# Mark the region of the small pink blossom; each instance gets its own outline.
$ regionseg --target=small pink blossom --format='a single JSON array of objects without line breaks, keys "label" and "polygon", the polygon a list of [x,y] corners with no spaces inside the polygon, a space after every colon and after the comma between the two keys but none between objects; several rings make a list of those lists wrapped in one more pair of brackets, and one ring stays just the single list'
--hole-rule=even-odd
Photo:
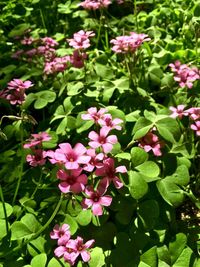
[{"label": "small pink blossom", "polygon": [[84,262],[88,262],[90,259],[90,253],[86,250],[92,247],[95,241],[94,239],[87,241],[84,245],[83,240],[84,239],[78,236],[77,237],[75,240],[70,239],[67,245],[68,247],[75,251],[76,257],[76,258],[80,255],[82,258]]},{"label": "small pink blossom", "polygon": [[49,37],[45,37],[41,39],[43,43],[47,46],[52,47],[58,46],[58,42],[53,39],[54,38]]},{"label": "small pink blossom", "polygon": [[34,38],[30,37],[23,37],[25,38],[21,40],[21,44],[26,45],[30,45],[34,42]]},{"label": "small pink blossom", "polygon": [[117,189],[118,189],[124,186],[123,185],[122,181],[115,175],[118,173],[127,173],[127,170],[125,166],[118,166],[116,169],[114,166],[114,159],[112,158],[108,158],[104,160],[102,166],[97,169],[96,168],[95,174],[98,176],[103,176],[103,179],[99,182],[105,184],[106,184],[107,188],[112,181]]},{"label": "small pink blossom", "polygon": [[99,134],[94,131],[91,131],[88,136],[91,141],[90,140],[89,145],[90,147],[95,149],[101,147],[104,153],[107,153],[111,151],[113,147],[113,144],[115,144],[119,141],[118,140],[116,135],[113,135],[107,136],[109,132],[109,129],[104,127],[100,129],[100,133]]},{"label": "small pink blossom", "polygon": [[96,154],[96,153],[95,149],[88,149],[87,151],[87,155],[91,157],[90,160],[85,167],[83,167],[84,170],[90,172],[92,172],[96,166],[97,168],[100,167],[102,165],[101,161],[103,160],[104,156],[104,154],[102,153]]},{"label": "small pink blossom", "polygon": [[195,121],[194,124],[191,124],[190,128],[195,131],[196,131],[196,135],[199,136],[200,136],[200,121]]},{"label": "small pink blossom", "polygon": [[23,81],[19,79],[13,79],[13,80],[9,82],[6,90],[4,90],[5,95],[4,93],[6,99],[9,100],[10,104],[14,105],[18,104],[22,104],[24,101],[26,96],[25,94],[25,90],[33,86],[32,82],[30,81]]},{"label": "small pink blossom", "polygon": [[155,156],[160,156],[162,155],[161,148],[163,147],[163,143],[160,141],[159,140],[158,136],[152,133],[153,132],[148,132],[145,136],[140,139],[139,138],[139,142],[138,146],[142,148],[147,152],[152,151]]},{"label": "small pink blossom", "polygon": [[46,152],[41,149],[36,149],[32,150],[34,154],[28,154],[26,158],[26,160],[29,164],[29,165],[34,167],[39,166],[43,166],[46,162]]},{"label": "small pink blossom", "polygon": [[98,112],[96,107],[92,107],[88,109],[86,114],[82,114],[81,117],[84,120],[91,120],[95,122],[95,123],[99,123],[99,120],[103,118],[105,113],[108,111],[104,108],[100,108],[100,109]]},{"label": "small pink blossom", "polygon": [[172,63],[168,65],[170,66],[172,71],[175,73],[174,80],[178,82],[180,87],[186,87],[190,89],[193,87],[193,82],[199,79],[200,79],[200,77],[199,70],[195,67],[189,67],[188,65],[184,64],[181,65],[180,61],[176,61],[174,64]]},{"label": "small pink blossom", "polygon": [[84,62],[87,58],[87,54],[82,52],[79,50],[74,50],[73,54],[74,55],[70,56],[70,61],[72,65],[76,68],[80,68],[84,67]]},{"label": "small pink blossom", "polygon": [[130,52],[134,53],[142,44],[143,42],[148,41],[151,39],[145,34],[139,34],[134,32],[130,32],[130,35],[119,36],[114,39],[111,40],[110,43],[113,44],[112,50],[117,53],[126,53]]},{"label": "small pink blossom", "polygon": [[26,144],[24,144],[24,148],[30,148],[36,146],[40,146],[43,144],[41,143],[47,141],[51,140],[51,136],[48,133],[44,132],[40,132],[42,133],[35,134],[31,134],[31,138],[28,141],[30,142]]},{"label": "small pink blossom", "polygon": [[86,0],[82,2],[79,5],[86,9],[91,10],[96,10],[102,8],[107,8],[109,4],[110,6],[111,2],[110,0]]},{"label": "small pink blossom", "polygon": [[69,229],[70,228],[68,224],[64,224],[61,226],[60,227],[57,223],[54,227],[52,232],[50,232],[50,235],[51,239],[58,239],[58,244],[59,246],[64,245],[68,242],[71,236]]},{"label": "small pink blossom", "polygon": [[68,65],[69,62],[71,61],[70,56],[66,56],[62,57],[56,57],[51,61],[50,62],[46,61],[44,67],[44,73],[48,75],[51,74],[59,72],[63,72],[67,69]]},{"label": "small pink blossom", "polygon": [[112,119],[112,118],[111,114],[105,114],[103,117],[98,120],[99,124],[103,127],[107,127],[110,130],[114,129],[119,130],[123,129],[122,128],[119,124],[121,124],[123,121],[122,120],[118,118]]},{"label": "small pink blossom", "polygon": [[95,36],[94,32],[92,31],[86,31],[86,32],[82,30],[78,31],[80,32],[74,33],[74,34],[72,39],[68,39],[69,45],[76,49],[85,49],[89,47],[90,47],[90,42],[89,38]]},{"label": "small pink blossom", "polygon": [[108,195],[104,196],[105,192],[106,192],[107,188],[106,184],[100,183],[95,191],[91,186],[86,187],[85,192],[87,198],[83,199],[82,204],[82,206],[84,210],[89,208],[92,207],[92,211],[94,215],[99,216],[101,216],[103,213],[102,206],[110,206],[112,201],[112,197]]},{"label": "small pink blossom", "polygon": [[196,120],[200,119],[200,107],[193,107],[191,108],[186,110],[185,113],[186,111],[189,115],[189,116],[192,120]]},{"label": "small pink blossom", "polygon": [[76,250],[72,250],[74,249],[68,247],[68,242],[63,246],[58,246],[54,251],[55,256],[59,258],[63,257],[65,262],[69,263],[71,267],[72,266],[76,263],[75,262],[77,257],[76,256]]},{"label": "small pink blossom", "polygon": [[79,169],[80,164],[87,164],[90,160],[90,156],[87,156],[86,153],[87,149],[80,143],[78,143],[74,146],[73,150],[69,143],[63,143],[59,145],[59,149],[56,149],[55,153],[54,151],[53,159],[59,163],[62,162],[65,166],[67,170]]},{"label": "small pink blossom", "polygon": [[81,174],[82,170],[80,167],[79,169],[68,171],[63,170],[59,170],[57,173],[57,178],[61,180],[62,181],[58,186],[61,191],[61,192],[66,193],[71,192],[77,194],[84,190],[88,180],[86,175],[85,174]]},{"label": "small pink blossom", "polygon": [[185,105],[178,105],[177,108],[171,106],[171,107],[168,108],[172,111],[172,114],[170,116],[171,118],[175,118],[179,117],[177,118],[182,119],[183,116],[187,116],[188,114],[188,112],[186,111],[184,111]]}]

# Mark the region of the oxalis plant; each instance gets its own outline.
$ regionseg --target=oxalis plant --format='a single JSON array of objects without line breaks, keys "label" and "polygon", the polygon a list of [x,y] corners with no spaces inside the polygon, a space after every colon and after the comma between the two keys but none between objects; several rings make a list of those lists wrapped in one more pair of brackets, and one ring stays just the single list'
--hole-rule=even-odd
[{"label": "oxalis plant", "polygon": [[200,104],[199,27],[200,1],[161,1],[157,0],[139,1],[135,0],[59,1],[49,0],[19,1],[13,0],[0,3],[2,11],[0,15],[0,52],[0,143],[1,147],[0,162],[0,267],[63,267],[68,266],[115,267],[199,267],[200,231],[200,162]]}]

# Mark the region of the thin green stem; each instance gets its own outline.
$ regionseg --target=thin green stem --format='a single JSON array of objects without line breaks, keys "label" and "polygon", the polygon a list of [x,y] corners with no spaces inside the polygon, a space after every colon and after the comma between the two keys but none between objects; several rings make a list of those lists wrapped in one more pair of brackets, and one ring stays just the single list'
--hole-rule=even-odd
[{"label": "thin green stem", "polygon": [[21,147],[21,160],[19,168],[20,168],[18,181],[17,182],[16,190],[15,191],[12,203],[13,206],[16,200],[19,189],[21,182],[23,174],[23,170],[24,158],[24,153],[23,142],[24,136],[23,125],[23,121],[22,119],[20,127],[20,131]]},{"label": "thin green stem", "polygon": [[41,169],[40,178],[39,176],[39,181],[38,181],[36,186],[30,198],[33,199],[37,191],[40,186],[40,185],[42,178],[43,173]]},{"label": "thin green stem", "polygon": [[32,236],[32,237],[21,244],[10,251],[4,255],[1,256],[1,258],[4,258],[22,249],[22,247],[23,247],[29,243],[33,240],[37,238],[50,224],[52,222],[56,215],[59,210],[60,207],[63,200],[64,195],[62,193],[59,200],[59,201],[56,206],[54,211],[53,212],[51,216],[45,224],[45,225],[41,227],[39,231]]},{"label": "thin green stem", "polygon": [[44,29],[46,29],[47,32],[47,30],[44,18],[43,13],[41,8],[38,10],[40,10],[40,14],[42,22]]},{"label": "thin green stem", "polygon": [[3,193],[2,187],[0,184],[0,198],[2,203],[4,214],[6,227],[7,236],[9,233],[9,227],[7,214],[6,209],[4,198]]}]

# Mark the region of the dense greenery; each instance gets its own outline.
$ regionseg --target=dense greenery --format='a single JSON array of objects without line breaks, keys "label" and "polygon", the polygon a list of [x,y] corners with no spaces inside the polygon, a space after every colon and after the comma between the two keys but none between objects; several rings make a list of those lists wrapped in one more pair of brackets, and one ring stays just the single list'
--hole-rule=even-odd
[{"label": "dense greenery", "polygon": [[[51,239],[54,226],[68,224],[73,238],[82,237],[85,241],[94,240],[93,246],[88,246],[91,257],[90,261],[84,260],[79,255],[74,264],[79,267],[83,266],[98,267],[104,266],[121,267],[200,267],[200,212],[200,78],[200,1],[196,0],[146,0],[142,1],[134,0],[113,1],[106,7],[93,10],[82,7],[79,0],[1,0],[0,5],[0,109],[1,113],[0,124],[0,267],[59,267],[70,266],[71,262],[55,256],[56,241]],[[82,156],[91,156],[88,151],[89,147],[95,148],[98,155],[98,163],[95,170],[89,171],[82,161],[78,162],[82,176],[81,188],[66,189],[66,176],[73,173],[74,169],[68,166],[67,152],[61,152],[59,144],[71,144],[70,153],[80,142],[84,147],[85,151]],[[101,216],[100,209],[96,212],[84,203],[85,197],[89,199],[87,190],[94,190],[86,186],[85,179],[107,203]],[[94,140],[96,135],[104,129],[105,113],[108,121],[112,120],[114,126],[105,134],[109,140]],[[83,48],[73,46],[74,34],[83,30]],[[36,141],[32,135],[46,132],[48,136],[34,146],[32,142]],[[99,117],[89,116],[92,107],[103,114]],[[17,85],[25,86],[24,90],[14,92],[16,85],[10,84],[15,78]],[[114,48],[118,36],[122,36],[119,51]],[[105,192],[100,194],[100,186],[104,186]],[[111,169],[112,159],[115,166]],[[109,168],[115,173],[110,175]],[[109,171],[105,171],[107,164]],[[49,40],[44,37],[54,38]]]}]

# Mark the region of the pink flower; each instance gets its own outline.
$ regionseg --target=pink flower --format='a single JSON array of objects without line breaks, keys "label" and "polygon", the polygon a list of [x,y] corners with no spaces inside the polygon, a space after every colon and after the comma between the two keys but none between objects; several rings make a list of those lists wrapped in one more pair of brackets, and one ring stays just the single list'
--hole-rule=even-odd
[{"label": "pink flower", "polygon": [[83,209],[87,209],[91,207],[92,207],[92,211],[94,215],[99,216],[101,216],[103,213],[102,206],[110,206],[110,205],[112,201],[112,197],[108,195],[104,196],[105,192],[106,192],[107,188],[106,184],[100,183],[95,191],[91,186],[86,187],[85,191],[87,198],[83,199],[82,204]]},{"label": "pink flower", "polygon": [[51,74],[59,72],[63,72],[65,71],[67,67],[69,62],[71,61],[70,56],[67,56],[63,57],[59,57],[61,58],[57,57],[55,58],[50,62],[45,62],[44,71],[44,73],[48,75]]},{"label": "pink flower", "polygon": [[178,105],[177,108],[173,107],[169,107],[169,108],[172,112],[172,115],[171,113],[170,117],[175,118],[179,117],[177,118],[182,119],[183,116],[187,116],[188,115],[187,111],[184,111],[185,105]]},{"label": "pink flower", "polygon": [[105,113],[108,111],[104,108],[101,108],[98,112],[96,107],[92,107],[88,109],[86,114],[82,114],[81,117],[84,120],[92,120],[96,123],[99,123],[99,120],[103,118]]},{"label": "pink flower", "polygon": [[77,194],[84,190],[87,183],[87,177],[85,174],[81,174],[82,170],[81,168],[78,169],[69,171],[59,170],[57,173],[57,178],[61,180],[62,181],[58,186],[61,191],[61,192],[66,193],[71,192]]},{"label": "pink flower", "polygon": [[78,50],[74,50],[73,54],[74,55],[70,56],[70,61],[72,65],[76,68],[82,68],[84,65],[84,60],[87,59],[87,54],[85,53],[83,53]]},{"label": "pink flower", "polygon": [[172,63],[168,65],[170,66],[172,71],[175,73],[174,80],[178,82],[180,87],[185,87],[189,88],[189,89],[193,87],[193,82],[196,80],[200,79],[199,71],[196,67],[192,67],[192,68],[185,64],[183,64],[181,65],[180,61],[176,61],[175,64]]},{"label": "pink flower", "polygon": [[45,160],[46,154],[46,152],[41,149],[34,149],[33,152],[35,154],[30,155],[32,154],[28,154],[26,158],[26,160],[29,164],[30,165],[34,167],[39,166],[41,166],[45,164],[46,162],[46,158]]},{"label": "pink flower", "polygon": [[58,41],[57,43],[53,38],[49,37],[45,37],[41,39],[42,41],[45,45],[50,47],[54,47],[58,45]]},{"label": "pink flower", "polygon": [[200,121],[195,121],[193,125],[192,123],[191,126],[190,126],[192,130],[196,131],[196,135],[199,136],[200,136]]},{"label": "pink flower", "polygon": [[151,39],[147,37],[149,36],[145,34],[139,34],[134,32],[130,32],[130,36],[124,35],[126,36],[119,36],[114,39],[113,39],[109,42],[114,45],[112,48],[113,51],[117,53],[126,53],[130,52],[134,53],[142,44],[143,42],[148,41]]},{"label": "pink flower", "polygon": [[94,239],[87,241],[84,245],[83,240],[83,238],[82,238],[78,236],[77,237],[75,240],[70,239],[67,245],[67,247],[75,251],[76,258],[80,255],[82,258],[84,262],[88,262],[90,259],[90,253],[86,250],[92,247],[95,241]]},{"label": "pink flower", "polygon": [[86,32],[82,30],[78,31],[80,32],[74,33],[73,38],[74,39],[68,39],[69,45],[76,49],[85,49],[89,47],[90,47],[90,42],[89,38],[95,36],[94,32],[92,31],[86,31]]},{"label": "pink flower", "polygon": [[189,116],[192,120],[196,120],[200,119],[200,107],[193,107],[191,108],[186,110],[185,113],[186,111],[189,115]]},{"label": "pink flower", "polygon": [[64,224],[61,226],[60,227],[57,223],[54,227],[52,232],[50,232],[50,235],[51,239],[58,239],[58,244],[59,246],[64,245],[68,242],[71,236],[69,229],[70,228],[68,224]]},{"label": "pink flower", "polygon": [[104,156],[104,154],[102,153],[96,154],[96,153],[95,149],[88,149],[87,151],[87,155],[91,157],[90,160],[85,167],[83,167],[84,170],[90,172],[92,172],[93,171],[95,167],[100,167],[102,165],[101,161],[103,160]]},{"label": "pink flower", "polygon": [[86,0],[81,3],[79,5],[86,9],[91,10],[96,10],[102,8],[107,8],[109,4],[110,6],[111,2],[110,0]]},{"label": "pink flower", "polygon": [[27,81],[23,82],[22,80],[18,79],[13,79],[13,80],[9,82],[7,88],[4,92],[5,93],[5,97],[12,105],[21,104],[24,102],[25,98],[25,90],[29,88],[34,85],[29,81]]},{"label": "pink flower", "polygon": [[44,132],[40,132],[42,133],[35,134],[31,134],[31,136],[32,138],[28,140],[30,142],[26,144],[24,144],[24,148],[30,148],[36,146],[41,146],[42,144],[42,142],[51,140],[51,136],[48,133]]},{"label": "pink flower", "polygon": [[18,79],[13,79],[13,80],[9,82],[7,88],[10,90],[24,90],[29,88],[33,86],[32,82],[28,80],[29,81],[25,81],[23,82],[22,80]]},{"label": "pink flower", "polygon": [[80,164],[87,164],[90,160],[90,156],[85,155],[85,154],[87,150],[81,143],[77,143],[73,149],[69,143],[63,143],[59,145],[60,148],[55,150],[54,155],[54,159],[58,162],[63,162],[65,165],[66,169],[70,170],[77,169],[78,169]]},{"label": "pink flower", "polygon": [[111,151],[113,147],[113,144],[116,144],[118,141],[116,135],[113,135],[107,136],[109,132],[109,129],[104,127],[100,129],[100,134],[96,133],[95,131],[91,131],[88,136],[91,141],[89,142],[89,146],[95,149],[100,147],[102,148],[104,153],[107,153]]},{"label": "pink flower", "polygon": [[31,37],[23,37],[25,38],[21,40],[21,44],[26,45],[31,45],[34,41],[35,40]]},{"label": "pink flower", "polygon": [[106,127],[110,130],[114,129],[119,130],[123,129],[122,128],[122,127],[117,124],[121,124],[123,122],[122,120],[118,118],[112,119],[112,118],[111,114],[105,114],[103,117],[98,120],[98,121],[101,126]]},{"label": "pink flower", "polygon": [[107,188],[112,181],[117,189],[123,187],[123,183],[121,181],[116,175],[118,173],[127,173],[127,170],[125,166],[118,166],[116,169],[114,166],[114,159],[112,158],[109,158],[105,159],[102,166],[97,169],[96,169],[95,173],[97,176],[101,176],[105,177],[99,182],[105,184],[106,184]]},{"label": "pink flower", "polygon": [[159,140],[158,136],[152,133],[153,132],[148,132],[145,136],[140,139],[139,138],[139,142],[138,146],[142,148],[147,152],[151,151],[152,150],[155,156],[161,156],[162,154],[161,150],[159,150],[163,147],[163,143],[160,141]]},{"label": "pink flower", "polygon": [[68,242],[63,246],[58,246],[54,251],[55,256],[59,258],[63,257],[65,262],[67,262],[72,266],[74,265],[77,257],[76,251],[71,248],[68,247]]}]

